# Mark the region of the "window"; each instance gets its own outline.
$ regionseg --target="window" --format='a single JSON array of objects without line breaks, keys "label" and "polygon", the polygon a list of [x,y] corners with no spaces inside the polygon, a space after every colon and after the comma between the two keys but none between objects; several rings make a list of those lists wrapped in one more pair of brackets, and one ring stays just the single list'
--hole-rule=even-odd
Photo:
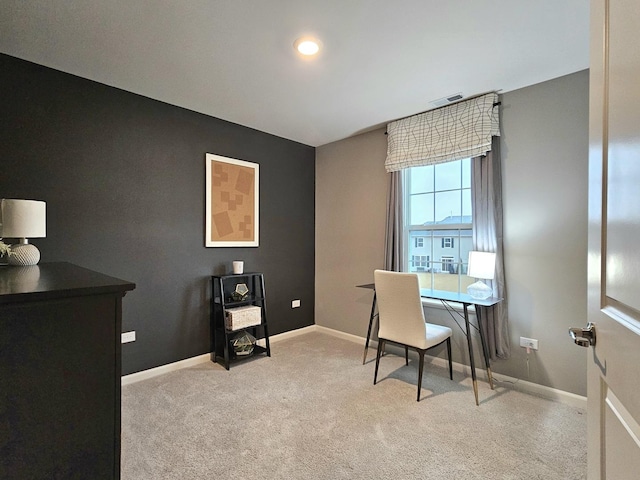
[{"label": "window", "polygon": [[458,292],[463,291],[475,280],[466,276],[468,256],[472,246],[471,191],[471,159],[465,159],[444,163],[406,169],[403,176],[405,197],[405,245],[409,246],[406,259],[409,271],[419,273],[421,287]]},{"label": "window", "polygon": [[447,238],[442,238],[442,248],[454,248],[454,238],[452,237],[445,237]]},{"label": "window", "polygon": [[411,258],[411,263],[412,271],[425,271],[429,266],[429,256],[421,255],[413,255]]}]

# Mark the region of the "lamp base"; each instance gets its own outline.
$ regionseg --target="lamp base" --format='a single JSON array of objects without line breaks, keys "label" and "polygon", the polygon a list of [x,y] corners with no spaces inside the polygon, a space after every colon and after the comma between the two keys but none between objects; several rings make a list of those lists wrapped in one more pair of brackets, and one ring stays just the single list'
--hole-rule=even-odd
[{"label": "lamp base", "polygon": [[493,292],[491,288],[481,281],[477,281],[467,287],[467,292],[472,298],[484,300],[492,296]]},{"label": "lamp base", "polygon": [[34,245],[28,243],[24,244],[17,244],[11,245],[9,254],[8,255],[8,264],[14,266],[28,266],[37,265],[40,259],[40,252]]}]

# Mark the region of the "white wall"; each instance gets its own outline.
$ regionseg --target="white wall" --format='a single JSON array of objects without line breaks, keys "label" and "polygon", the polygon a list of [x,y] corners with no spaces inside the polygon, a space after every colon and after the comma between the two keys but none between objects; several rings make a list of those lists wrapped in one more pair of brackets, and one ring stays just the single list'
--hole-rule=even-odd
[{"label": "white wall", "polygon": [[[501,95],[501,116],[505,233],[504,244],[512,346],[511,359],[495,361],[492,365],[494,372],[586,396],[586,350],[572,345],[567,333],[569,327],[586,323],[586,267],[588,104],[588,72],[584,71]],[[384,128],[317,148],[316,154],[316,324],[365,337],[373,294],[354,285],[372,282],[373,270],[383,266],[384,235],[388,178],[383,167],[386,151]],[[468,364],[464,336],[443,309],[428,308],[429,321],[450,326],[454,329],[454,360]],[[540,351],[528,355],[518,346],[520,335],[540,340]]]}]

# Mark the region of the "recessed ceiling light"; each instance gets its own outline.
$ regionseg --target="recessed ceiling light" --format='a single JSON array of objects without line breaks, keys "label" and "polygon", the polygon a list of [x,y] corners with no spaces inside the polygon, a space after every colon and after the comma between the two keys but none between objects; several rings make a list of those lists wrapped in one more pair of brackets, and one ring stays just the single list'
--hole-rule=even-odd
[{"label": "recessed ceiling light", "polygon": [[319,41],[312,38],[306,37],[301,37],[294,42],[294,47],[297,51],[303,55],[307,56],[311,56],[317,54],[320,48]]}]

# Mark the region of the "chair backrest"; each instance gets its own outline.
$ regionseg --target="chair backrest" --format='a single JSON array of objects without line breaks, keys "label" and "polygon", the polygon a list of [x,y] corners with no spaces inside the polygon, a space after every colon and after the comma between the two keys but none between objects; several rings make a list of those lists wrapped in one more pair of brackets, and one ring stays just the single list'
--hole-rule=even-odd
[{"label": "chair backrest", "polygon": [[424,349],[423,345],[426,341],[426,328],[423,308],[421,300],[419,283],[417,274],[375,270],[374,275],[376,295],[379,315],[379,337],[400,343]]}]

